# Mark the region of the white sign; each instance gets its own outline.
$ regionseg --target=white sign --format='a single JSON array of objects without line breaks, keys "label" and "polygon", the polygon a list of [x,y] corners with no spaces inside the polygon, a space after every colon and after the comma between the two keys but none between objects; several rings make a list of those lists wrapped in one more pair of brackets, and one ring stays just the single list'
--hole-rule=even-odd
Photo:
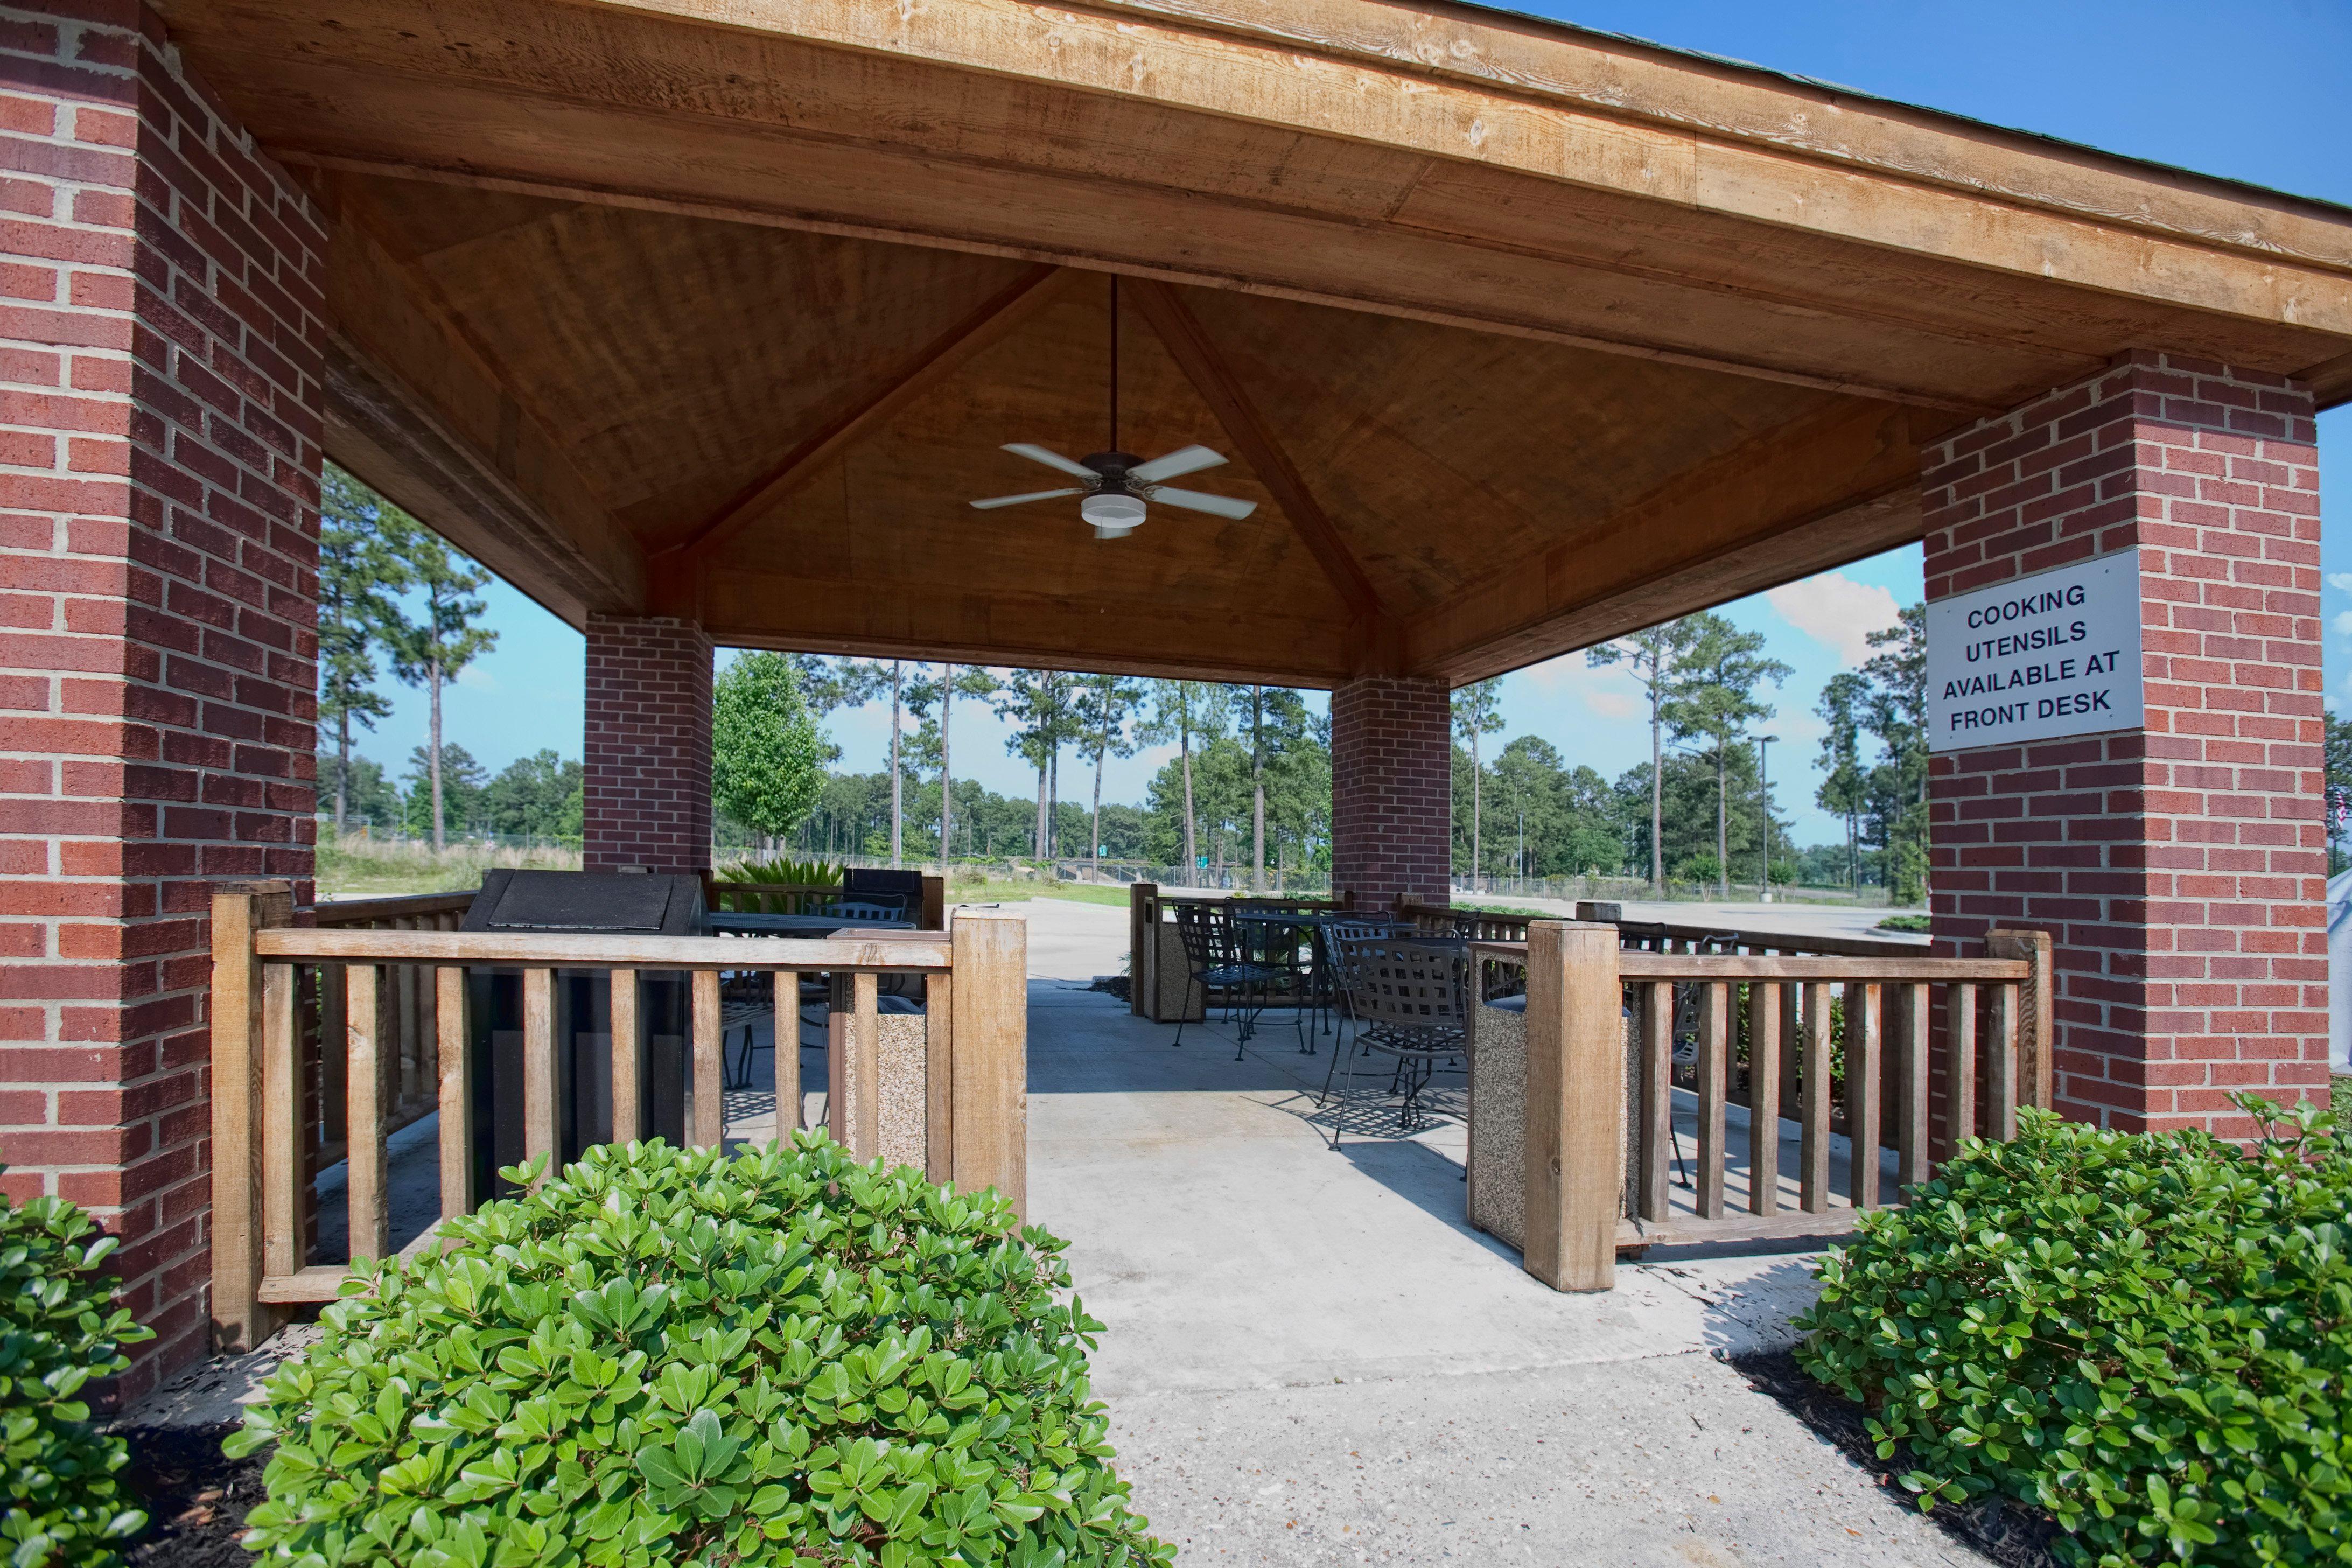
[{"label": "white sign", "polygon": [[1931,751],[1941,752],[2137,728],[2143,722],[2139,553],[2134,548],[1931,603],[1927,606],[1927,692]]}]

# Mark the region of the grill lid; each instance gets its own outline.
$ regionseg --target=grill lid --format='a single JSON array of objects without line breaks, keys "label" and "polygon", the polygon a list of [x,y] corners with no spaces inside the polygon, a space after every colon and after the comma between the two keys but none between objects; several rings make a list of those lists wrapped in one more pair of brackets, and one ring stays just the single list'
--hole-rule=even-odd
[{"label": "grill lid", "polygon": [[464,925],[467,930],[688,934],[705,933],[699,886],[693,877],[500,869],[488,871]]}]

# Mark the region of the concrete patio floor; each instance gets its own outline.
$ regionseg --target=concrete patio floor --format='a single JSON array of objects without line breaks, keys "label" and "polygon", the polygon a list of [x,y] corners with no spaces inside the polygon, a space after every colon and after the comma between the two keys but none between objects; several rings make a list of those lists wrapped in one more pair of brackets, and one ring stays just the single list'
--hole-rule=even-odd
[{"label": "concrete patio floor", "polygon": [[1788,1319],[1812,1300],[1809,1258],[1790,1255],[1627,1266],[1608,1295],[1561,1296],[1535,1282],[1512,1253],[1465,1224],[1458,1122],[1400,1139],[1387,1115],[1360,1107],[1335,1154],[1316,1104],[1330,1046],[1302,1057],[1287,1019],[1269,1016],[1238,1064],[1229,1028],[1150,1025],[1083,979],[1118,970],[1125,911],[1042,899],[1031,903],[1030,1205],[1033,1220],[1067,1239],[1079,1298],[1106,1328],[1093,1366],[1136,1505],[1186,1561],[1276,1563],[1497,1562],[1570,1564],[1926,1563],[1981,1562],[1725,1366],[1719,1355],[1789,1343]]}]

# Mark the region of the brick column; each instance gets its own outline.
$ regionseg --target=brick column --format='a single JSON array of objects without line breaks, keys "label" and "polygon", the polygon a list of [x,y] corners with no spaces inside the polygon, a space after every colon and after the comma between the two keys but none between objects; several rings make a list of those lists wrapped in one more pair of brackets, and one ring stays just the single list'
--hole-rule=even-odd
[{"label": "brick column", "polygon": [[263,876],[290,879],[307,900],[312,867],[316,503],[320,466],[323,231],[309,202],[186,76],[157,18],[137,5],[95,0],[65,12],[15,12],[0,30],[0,118],[10,259],[0,278],[0,1155],[11,1194],[56,1193],[86,1205],[126,1243],[117,1258],[128,1307],[159,1332],[121,1390],[132,1396],[205,1346],[208,1258],[207,914],[214,881]]},{"label": "brick column", "polygon": [[1440,680],[1365,677],[1335,688],[1331,697],[1334,888],[1355,892],[1359,908],[1383,908],[1400,895],[1442,905],[1450,900],[1452,749],[1449,689]]},{"label": "brick column", "polygon": [[688,620],[591,615],[586,632],[585,869],[602,871],[640,865],[656,872],[695,872],[710,867],[713,646],[698,626]]},{"label": "brick column", "polygon": [[2133,1130],[2199,1125],[2232,1136],[2247,1130],[2223,1096],[2248,1088],[2284,1100],[2326,1097],[2319,514],[2313,402],[2307,393],[2277,378],[2173,355],[2135,353],[2096,375],[1952,437],[1927,454],[1926,581],[1930,600],[2084,558],[2139,547],[2146,709],[2142,729],[1937,755],[1931,778],[1933,925],[1940,950],[1974,953],[1990,924],[2045,928],[2056,937],[2057,1104],[2069,1115]]}]

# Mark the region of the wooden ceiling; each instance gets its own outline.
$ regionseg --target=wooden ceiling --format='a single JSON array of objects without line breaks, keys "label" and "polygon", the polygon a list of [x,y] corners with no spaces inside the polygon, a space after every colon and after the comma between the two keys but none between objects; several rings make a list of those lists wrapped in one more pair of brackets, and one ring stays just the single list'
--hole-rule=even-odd
[{"label": "wooden ceiling", "polygon": [[[2307,377],[2326,401],[2352,395],[2352,224],[2343,214],[1514,17],[1366,0],[1202,0],[1055,9],[988,0],[917,9],[795,0],[561,5],[549,0],[171,0],[165,17],[196,71],[318,195],[330,221],[331,452],[570,619],[595,611],[694,614],[723,642],[1324,684],[1379,670],[1474,679],[1916,538],[1919,445],[2145,345]],[[1052,486],[1055,476],[998,448],[1025,439],[1078,457],[1107,444],[1110,276],[1122,275],[1119,445],[1147,456],[1200,440],[1233,460],[1186,483],[1259,502],[1243,523],[1160,507],[1131,538],[1096,542],[1066,500],[980,514],[968,500]]]}]

